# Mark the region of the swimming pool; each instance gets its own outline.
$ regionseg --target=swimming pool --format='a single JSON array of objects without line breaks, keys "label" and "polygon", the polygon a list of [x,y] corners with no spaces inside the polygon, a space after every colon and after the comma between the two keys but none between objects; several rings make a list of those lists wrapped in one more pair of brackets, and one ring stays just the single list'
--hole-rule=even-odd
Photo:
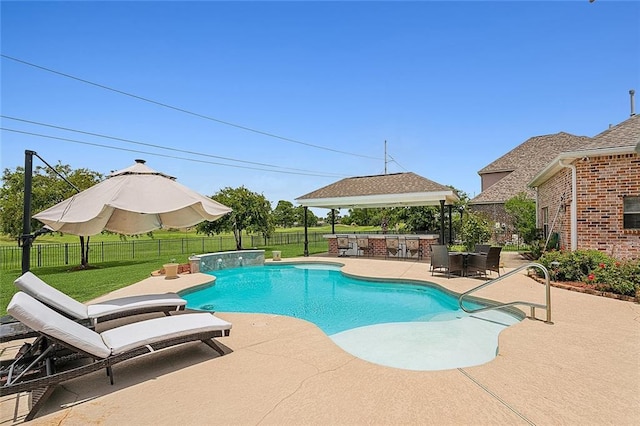
[{"label": "swimming pool", "polygon": [[[425,359],[424,342],[430,342],[427,351],[441,347],[435,357],[455,347],[457,351],[478,352],[477,348],[460,348],[460,340],[474,341],[488,333],[488,350],[492,360],[497,351],[497,334],[504,328],[519,320],[511,316],[497,311],[486,313],[469,327],[471,317],[459,309],[457,298],[436,286],[407,282],[382,282],[353,278],[342,273],[338,265],[311,263],[297,263],[234,268],[214,271],[216,278],[215,285],[182,294],[189,308],[212,311],[258,313],[285,315],[303,319],[315,324],[344,349],[357,356],[386,365],[390,365],[375,344],[383,346],[389,343],[380,341],[382,335],[389,334],[386,339],[397,340],[398,336],[407,335],[403,340],[415,341],[420,335],[421,345],[410,345],[422,351],[419,359]],[[406,347],[403,342],[395,342],[396,348]],[[473,304],[465,302],[465,306],[473,308]],[[462,336],[466,328],[470,336]],[[398,353],[390,357],[398,360]],[[401,363],[406,368],[407,362]]]}]

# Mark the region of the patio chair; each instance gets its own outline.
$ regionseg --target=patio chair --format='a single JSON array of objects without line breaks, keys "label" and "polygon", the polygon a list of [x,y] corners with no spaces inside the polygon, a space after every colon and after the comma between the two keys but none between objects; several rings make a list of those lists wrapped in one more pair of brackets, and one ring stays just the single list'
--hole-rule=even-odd
[{"label": "patio chair", "polygon": [[500,256],[502,247],[491,247],[487,254],[476,254],[472,256],[469,256],[468,265],[468,271],[474,271],[481,275],[487,276],[487,271],[496,271],[500,277]]},{"label": "patio chair", "polygon": [[365,256],[369,255],[369,256],[373,255],[373,250],[371,246],[370,245],[368,237],[358,237],[356,240],[356,256],[358,256],[362,251],[362,255]]},{"label": "patio chair", "polygon": [[92,327],[98,322],[128,316],[152,312],[163,312],[167,315],[172,311],[184,310],[187,302],[175,293],[157,294],[150,294],[113,299],[101,302],[86,305],[81,303],[51,286],[31,272],[27,272],[13,282],[19,289],[59,312],[75,320],[88,321]]},{"label": "patio chair", "polygon": [[405,256],[408,258],[416,258],[417,260],[421,260],[423,256],[423,251],[421,245],[420,247],[420,242],[419,238],[415,237],[405,237],[405,247],[406,251]]},{"label": "patio chair", "polygon": [[489,245],[480,244],[476,244],[474,248],[474,253],[479,253],[484,254],[488,253],[489,250],[491,246]]},{"label": "patio chair", "polygon": [[348,236],[344,235],[338,235],[337,238],[337,246],[339,253],[339,257],[346,257],[347,255],[347,251],[352,249],[353,248],[352,244],[349,240]]},{"label": "patio chair", "polygon": [[442,273],[446,272],[448,279],[452,275],[450,274],[456,272],[463,273],[463,257],[461,253],[449,253],[446,245],[432,245],[431,267],[432,277],[437,269]]},{"label": "patio chair", "polygon": [[228,334],[231,328],[231,324],[209,313],[195,313],[162,317],[128,324],[98,333],[58,313],[24,292],[17,292],[8,305],[7,311],[25,325],[39,333],[39,337],[13,360],[4,362],[0,371],[0,396],[26,392],[31,392],[31,408],[24,421],[31,420],[57,385],[71,379],[105,368],[112,385],[114,381],[112,366],[120,362],[148,354],[157,350],[184,343],[199,340],[211,347],[222,356],[224,352],[213,339]]},{"label": "patio chair", "polygon": [[399,237],[385,237],[386,247],[385,258],[394,257],[398,258],[400,255]]}]

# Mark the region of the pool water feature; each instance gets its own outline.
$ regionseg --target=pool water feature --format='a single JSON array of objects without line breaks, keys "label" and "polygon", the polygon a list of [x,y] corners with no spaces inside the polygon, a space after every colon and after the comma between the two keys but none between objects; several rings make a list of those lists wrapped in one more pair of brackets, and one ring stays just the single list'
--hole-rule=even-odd
[{"label": "pool water feature", "polygon": [[[211,272],[216,276],[215,285],[182,294],[189,308],[213,311],[279,314],[300,318],[314,323],[337,344],[349,353],[374,363],[413,370],[436,370],[482,364],[496,357],[499,332],[508,326],[518,322],[518,318],[500,311],[491,311],[471,316],[459,309],[457,298],[437,286],[408,282],[374,281],[353,278],[342,273],[339,265],[296,263],[235,268]],[[481,305],[465,302],[465,306],[473,308]]]}]

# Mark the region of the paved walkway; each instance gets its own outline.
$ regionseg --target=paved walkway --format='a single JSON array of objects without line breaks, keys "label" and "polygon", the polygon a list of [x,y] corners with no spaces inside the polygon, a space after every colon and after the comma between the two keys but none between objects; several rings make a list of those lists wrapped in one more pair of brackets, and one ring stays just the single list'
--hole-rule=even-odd
[{"label": "paved walkway", "polygon": [[[155,424],[312,425],[343,424],[537,424],[640,425],[640,304],[551,288],[553,325],[528,319],[502,332],[498,357],[481,366],[453,370],[416,372],[370,364],[343,351],[311,323],[283,316],[256,314],[216,313],[233,324],[232,335],[218,340],[228,349],[222,358],[202,343],[187,344],[114,366],[116,384],[111,387],[102,371],[68,382],[57,389],[32,424],[91,425]],[[297,260],[331,260],[345,264],[344,271],[353,275],[429,280],[459,293],[480,284],[479,279],[432,276],[426,263],[344,258],[310,258]],[[519,300],[544,301],[544,286],[523,275],[517,275],[479,292],[479,296],[502,301]],[[210,276],[195,274],[174,280],[154,277],[108,295],[112,297],[128,294],[178,290],[210,280]],[[12,424],[14,399],[3,398],[0,425]],[[544,319],[544,310],[537,310],[536,317]]]}]

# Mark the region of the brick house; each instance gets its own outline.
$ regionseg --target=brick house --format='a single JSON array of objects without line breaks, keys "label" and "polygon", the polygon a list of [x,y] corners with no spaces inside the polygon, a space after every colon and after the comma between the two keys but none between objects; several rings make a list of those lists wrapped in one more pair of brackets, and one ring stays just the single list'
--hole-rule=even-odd
[{"label": "brick house", "polygon": [[505,202],[519,193],[524,191],[533,200],[535,196],[535,191],[527,185],[536,174],[561,152],[578,149],[589,141],[589,137],[572,135],[564,132],[554,134],[537,136],[530,138],[506,154],[489,164],[478,172],[481,178],[481,193],[468,202],[470,210],[483,213],[494,224],[492,240],[498,243],[503,243],[511,240],[515,232],[510,218],[504,208]]},{"label": "brick house", "polygon": [[608,129],[585,142],[581,148],[560,153],[532,178],[528,185],[535,190],[538,226],[542,228],[546,237],[555,232],[559,235],[560,248],[565,250],[594,249],[602,251],[615,258],[624,259],[640,257],[640,116],[634,115],[625,121]]}]

